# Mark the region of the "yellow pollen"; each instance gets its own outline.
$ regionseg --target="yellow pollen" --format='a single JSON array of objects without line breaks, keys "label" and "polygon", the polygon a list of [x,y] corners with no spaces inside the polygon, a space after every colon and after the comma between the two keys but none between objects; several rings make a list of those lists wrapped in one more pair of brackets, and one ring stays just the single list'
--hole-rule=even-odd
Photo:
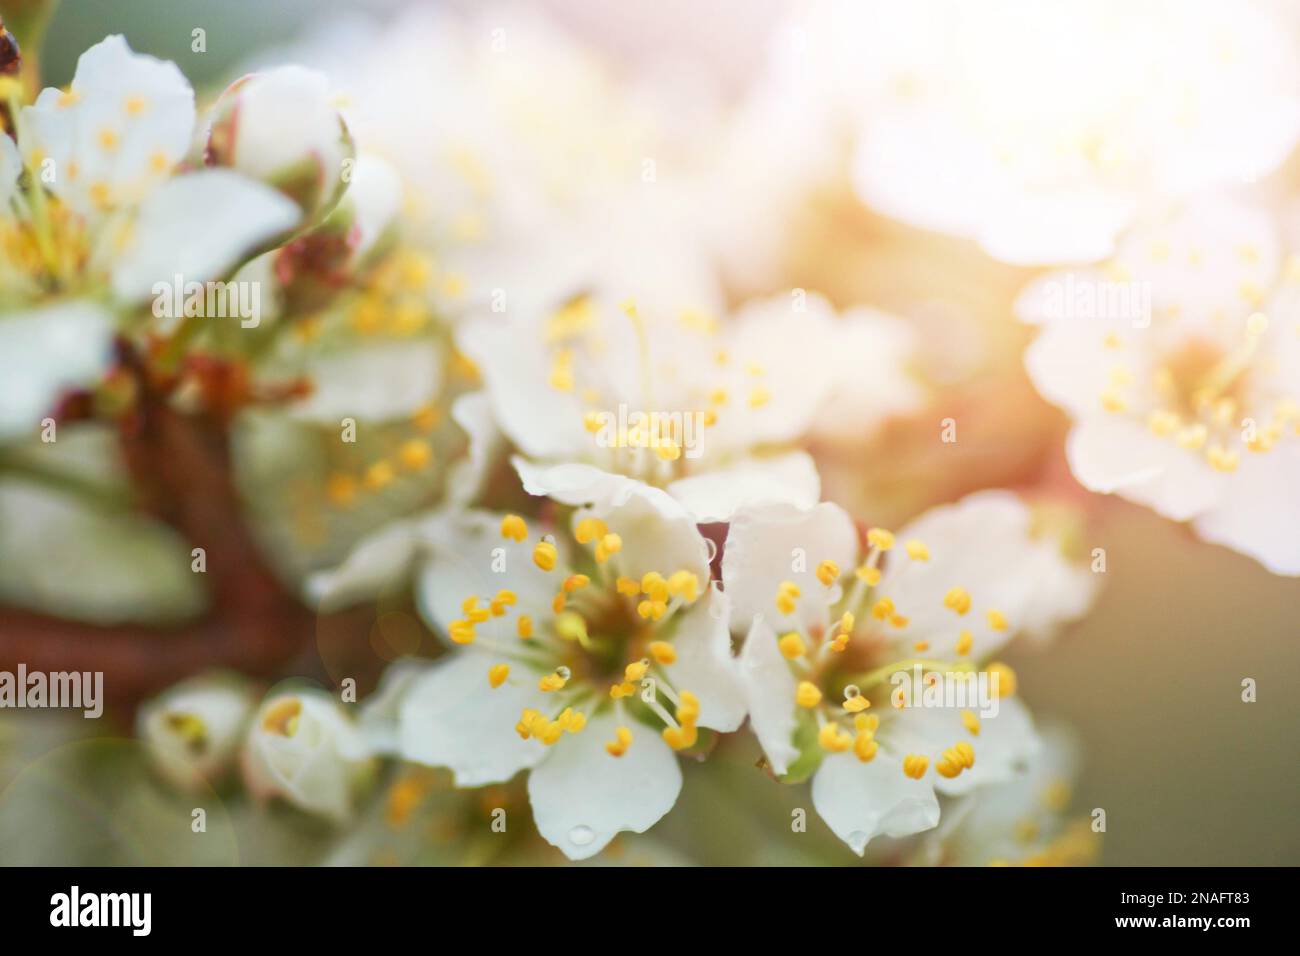
[{"label": "yellow pollen", "polygon": [[890,618],[894,613],[896,609],[893,600],[887,597],[881,597],[872,607],[871,612],[874,618],[882,621]]},{"label": "yellow pollen", "polygon": [[892,626],[899,629],[903,629],[907,627],[910,621],[908,617],[896,614],[891,616],[890,621]]},{"label": "yellow pollen", "polygon": [[871,706],[868,698],[860,693],[853,693],[845,696],[842,706],[845,711],[851,714],[859,714],[867,709]]},{"label": "yellow pollen", "polygon": [[990,677],[996,675],[997,679],[996,697],[1000,698],[1013,696],[1016,691],[1017,682],[1015,672],[1006,663],[996,662],[989,665],[986,670]]},{"label": "yellow pollen", "polygon": [[403,467],[412,471],[419,470],[425,467],[432,459],[432,449],[428,442],[420,439],[411,439],[404,442],[400,447],[398,454],[399,459]]},{"label": "yellow pollen", "polygon": [[464,645],[472,643],[475,638],[474,624],[467,620],[457,620],[451,622],[448,628],[449,637],[455,643]]},{"label": "yellow pollen", "polygon": [[518,637],[522,640],[527,640],[532,638],[533,634],[533,628],[531,616],[526,615],[521,615],[518,619],[516,629]]},{"label": "yellow pollen", "polygon": [[143,97],[138,95],[134,95],[127,98],[124,104],[124,108],[126,113],[131,116],[137,116],[143,113],[148,105],[147,100]]},{"label": "yellow pollen", "polygon": [[965,729],[974,736],[979,736],[981,726],[979,718],[973,711],[968,709],[962,711],[960,716]]},{"label": "yellow pollen", "polygon": [[916,641],[913,646],[914,650],[921,653],[928,651],[931,645],[929,641]]},{"label": "yellow pollen", "polygon": [[528,531],[525,520],[517,515],[511,514],[504,517],[501,524],[501,537],[522,543],[527,537]]},{"label": "yellow pollen", "polygon": [[111,129],[107,128],[102,128],[97,136],[97,141],[101,148],[107,151],[112,151],[117,148],[119,141],[117,133]]},{"label": "yellow pollen", "polygon": [[651,657],[658,663],[662,665],[669,665],[673,663],[677,660],[677,654],[675,649],[669,642],[663,641],[653,641],[648,646],[648,651]]},{"label": "yellow pollen", "polygon": [[595,552],[595,558],[598,563],[603,563],[607,561],[609,557],[620,552],[622,548],[622,541],[621,536],[615,533],[607,533],[600,540]]},{"label": "yellow pollen", "polygon": [[165,152],[159,150],[155,150],[149,154],[149,166],[151,171],[159,174],[165,172],[171,165],[171,161]]},{"label": "yellow pollen", "polygon": [[945,595],[943,601],[944,606],[960,615],[964,615],[970,611],[972,600],[970,595],[965,589],[958,587],[953,587]]},{"label": "yellow pollen", "polygon": [[567,670],[557,669],[556,671],[541,678],[538,683],[538,689],[544,692],[552,692],[561,689],[567,684],[568,678],[568,674]]},{"label": "yellow pollen", "polygon": [[869,762],[876,756],[879,744],[870,733],[858,733],[853,742],[853,751],[861,762]]},{"label": "yellow pollen", "polygon": [[807,681],[801,681],[797,686],[795,698],[797,705],[804,708],[814,708],[822,701],[822,693],[814,683]]},{"label": "yellow pollen", "polygon": [[574,574],[566,578],[561,587],[565,593],[571,593],[590,584],[590,578],[584,574]]},{"label": "yellow pollen", "polygon": [[297,730],[302,709],[302,702],[297,698],[286,698],[274,704],[267,710],[262,719],[262,729],[266,732],[285,737],[293,737]]},{"label": "yellow pollen", "polygon": [[543,540],[537,543],[533,551],[533,561],[538,568],[547,572],[552,571],[556,565],[558,554],[555,544],[549,541]]},{"label": "yellow pollen", "polygon": [[971,631],[967,630],[961,630],[955,649],[958,656],[964,656],[970,652],[973,642],[973,635]]},{"label": "yellow pollen", "polygon": [[1222,472],[1235,472],[1240,462],[1240,457],[1238,453],[1221,445],[1211,445],[1206,452],[1206,460],[1216,470]]},{"label": "yellow pollen", "polygon": [[855,575],[868,585],[873,587],[879,584],[882,574],[879,568],[864,565],[855,570]]},{"label": "yellow pollen", "polygon": [[831,587],[839,579],[840,573],[839,567],[835,562],[828,559],[821,562],[816,569],[816,575],[819,581],[826,587]]},{"label": "yellow pollen", "polygon": [[793,660],[806,655],[806,645],[801,635],[796,632],[790,632],[779,638],[778,645],[781,653],[787,660]]},{"label": "yellow pollen", "polygon": [[604,537],[608,532],[608,528],[605,522],[596,518],[586,517],[577,522],[574,533],[576,542],[585,545]]},{"label": "yellow pollen", "polygon": [[914,560],[923,561],[929,561],[930,554],[927,546],[919,540],[914,539],[907,542],[905,546],[907,554]]},{"label": "yellow pollen", "polygon": [[503,616],[508,608],[514,605],[517,601],[517,597],[513,591],[504,589],[499,591],[490,603],[490,610],[492,615],[498,617]]},{"label": "yellow pollen", "polygon": [[626,753],[633,739],[630,729],[625,726],[619,726],[616,730],[616,736],[615,740],[605,742],[605,749],[611,756],[620,757]]},{"label": "yellow pollen", "polygon": [[680,728],[666,727],[662,733],[663,740],[674,750],[679,751],[694,746],[698,739],[698,732],[694,725],[688,726],[684,725]]},{"label": "yellow pollen", "polygon": [[624,673],[625,682],[636,682],[642,680],[648,671],[648,665],[642,661],[627,664]]},{"label": "yellow pollen", "polygon": [[498,688],[503,685],[509,674],[509,665],[504,663],[500,663],[493,666],[489,669],[488,676],[489,683],[492,688]]},{"label": "yellow pollen", "polygon": [[634,597],[638,596],[640,592],[640,584],[634,579],[624,576],[619,576],[616,580],[616,589],[618,593],[625,596]]},{"label": "yellow pollen", "polygon": [[818,741],[823,750],[833,753],[838,753],[846,751],[853,745],[853,737],[835,722],[828,722],[819,730]]},{"label": "yellow pollen", "polygon": [[910,778],[918,780],[923,777],[928,767],[929,762],[926,756],[914,754],[909,754],[904,757],[902,766],[904,774]]},{"label": "yellow pollen", "polygon": [[888,551],[893,548],[895,541],[894,535],[889,531],[882,528],[873,528],[868,532],[867,539],[869,544],[873,547],[883,552]]},{"label": "yellow pollen", "polygon": [[991,629],[999,632],[1007,630],[1009,625],[1003,613],[995,609],[989,609],[986,613],[988,623]]},{"label": "yellow pollen", "polygon": [[771,397],[770,393],[766,388],[760,387],[756,387],[751,390],[748,399],[748,404],[751,409],[757,409],[762,407],[768,403]]},{"label": "yellow pollen", "polygon": [[373,491],[380,490],[390,484],[394,478],[394,470],[391,464],[384,459],[371,464],[366,470],[363,477],[363,483],[368,489]]},{"label": "yellow pollen", "polygon": [[341,506],[350,504],[355,498],[357,493],[357,481],[351,476],[339,472],[330,476],[326,485],[326,494],[333,503]]}]

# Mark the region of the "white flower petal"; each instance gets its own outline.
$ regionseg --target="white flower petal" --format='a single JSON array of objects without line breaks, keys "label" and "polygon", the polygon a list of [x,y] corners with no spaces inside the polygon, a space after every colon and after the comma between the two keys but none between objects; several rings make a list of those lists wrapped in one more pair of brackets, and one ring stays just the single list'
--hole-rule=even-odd
[{"label": "white flower petal", "polygon": [[820,479],[813,461],[806,452],[797,451],[773,457],[745,459],[735,464],[676,480],[665,489],[692,514],[697,522],[717,522],[729,520],[733,513],[742,507],[777,502],[783,502],[799,508],[812,508],[820,499]]},{"label": "white flower petal", "polygon": [[421,342],[374,345],[314,359],[305,371],[313,384],[312,394],[292,406],[293,414],[301,419],[337,427],[345,416],[355,418],[360,425],[407,417],[434,399],[441,386],[440,355],[434,344]]},{"label": "white flower petal", "polygon": [[700,701],[699,725],[723,732],[735,731],[744,719],[746,711],[744,690],[740,681],[737,663],[731,649],[729,605],[725,593],[709,588],[708,593],[684,614],[671,641],[677,656],[675,662],[665,668],[675,690],[693,692]]},{"label": "white flower petal", "polygon": [[851,518],[837,505],[825,502],[806,510],[778,504],[747,508],[737,512],[730,524],[722,561],[722,575],[736,621],[749,621],[758,613],[779,630],[789,620],[777,610],[775,600],[779,584],[790,579],[801,588],[794,620],[808,624],[825,622],[832,592],[816,578],[817,565],[824,560],[834,561],[844,573],[854,568],[858,549],[857,533]]},{"label": "white flower petal", "polygon": [[[907,627],[898,633],[897,642],[906,646],[919,639],[931,642],[930,653],[941,658],[953,656],[960,630],[970,630],[975,640],[971,654],[976,659],[985,658],[1018,632],[1040,638],[1049,637],[1062,623],[1077,618],[1087,609],[1096,591],[1097,579],[1086,569],[1066,561],[1055,536],[1031,537],[1031,511],[1014,493],[992,490],[973,494],[957,503],[931,509],[897,533],[901,543],[917,539],[926,545],[930,556],[926,561],[912,560],[900,546],[890,553],[876,593],[894,601],[898,613],[910,619]],[[972,598],[972,610],[960,617],[944,605],[945,594],[953,587],[964,588]],[[986,617],[989,610],[1000,611],[1010,625],[1005,631],[994,631]]]},{"label": "white flower petal", "polygon": [[582,732],[564,737],[551,748],[553,753],[529,775],[528,792],[539,833],[573,860],[587,859],[599,852],[620,832],[646,832],[674,806],[682,785],[682,774],[675,754],[656,732],[640,725],[631,726],[634,741],[622,757],[613,757],[606,752],[604,742],[614,739],[618,720],[609,711],[591,718]]},{"label": "white flower petal", "polygon": [[1076,423],[1067,439],[1066,450],[1073,475],[1089,490],[1102,493],[1117,493],[1129,500],[1151,507],[1169,519],[1183,521],[1202,513],[1219,501],[1224,493],[1226,477],[1212,468],[1199,456],[1182,448],[1168,438],[1159,438],[1138,423],[1118,418],[1092,418]]},{"label": "white flower petal", "polygon": [[91,385],[106,371],[112,360],[112,317],[99,307],[87,302],[71,302],[11,316],[0,316],[0,441],[24,435],[33,436],[42,417],[52,411],[61,391]]},{"label": "white flower petal", "polygon": [[496,689],[488,682],[488,668],[502,661],[488,653],[471,648],[451,652],[410,684],[401,703],[398,733],[398,749],[404,760],[451,769],[457,787],[472,787],[507,781],[522,769],[534,766],[548,756],[547,747],[535,740],[522,740],[515,729],[524,708],[544,709],[549,703],[525,670]]},{"label": "white flower petal", "polygon": [[414,526],[407,522],[394,522],[361,540],[338,567],[310,574],[305,584],[305,591],[309,599],[320,608],[336,609],[369,600],[381,593],[385,587],[397,585],[406,578],[416,552],[417,542]]},{"label": "white flower petal", "polygon": [[[23,147],[30,159],[52,160],[54,176],[47,186],[82,215],[97,215],[105,208],[134,204],[147,196],[189,149],[194,123],[194,93],[176,64],[133,53],[121,35],[111,35],[81,54],[68,94],[48,88],[22,113]],[[186,227],[193,232],[193,220]]]},{"label": "white flower petal", "polygon": [[464,458],[457,461],[450,467],[447,480],[449,488],[448,495],[453,501],[463,504],[473,502],[482,491],[504,442],[503,437],[492,414],[490,404],[484,392],[474,392],[459,397],[452,403],[451,418],[468,436],[468,447]]},{"label": "white flower petal", "polygon": [[939,822],[940,808],[933,788],[923,780],[914,780],[903,773],[899,760],[880,751],[872,761],[864,763],[851,753],[828,755],[815,773],[812,783],[812,796],[814,807],[833,832],[861,857],[869,841],[879,835],[902,837],[933,828]]},{"label": "white flower petal", "polygon": [[216,281],[264,242],[293,228],[300,219],[299,207],[271,188],[222,168],[184,174],[164,182],[141,203],[128,245],[113,267],[113,289],[121,299],[138,300],[150,294],[158,283],[166,283],[169,290],[179,274],[183,283]]},{"label": "white flower petal", "polygon": [[1300,485],[1300,448],[1284,442],[1269,452],[1260,454],[1245,452],[1237,472],[1231,475],[1222,499],[1194,519],[1195,530],[1205,540],[1224,545],[1254,558],[1275,574],[1300,576],[1300,509],[1294,506],[1296,490]]},{"label": "white flower petal", "polygon": [[[1008,697],[997,700],[998,711],[995,716],[980,716],[980,733],[972,736],[964,726],[960,709],[936,707],[907,707],[887,714],[876,737],[894,754],[916,753],[928,757],[930,762],[926,778],[940,794],[952,796],[964,794],[985,785],[1004,782],[1023,772],[1039,750],[1040,742],[1028,710],[1016,697]],[[963,739],[971,745],[975,754],[974,766],[952,778],[944,778],[933,769],[944,751]]]},{"label": "white flower petal", "polygon": [[761,617],[755,616],[737,663],[751,726],[775,774],[784,775],[800,754],[793,741],[796,724],[795,704],[796,682],[785,659],[779,651],[777,633]]}]

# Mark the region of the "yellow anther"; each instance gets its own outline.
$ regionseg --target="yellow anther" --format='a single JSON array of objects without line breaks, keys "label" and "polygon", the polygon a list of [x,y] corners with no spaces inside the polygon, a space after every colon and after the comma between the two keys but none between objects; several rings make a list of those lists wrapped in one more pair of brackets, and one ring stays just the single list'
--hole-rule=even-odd
[{"label": "yellow anther", "polygon": [[728,394],[725,389],[719,388],[712,391],[709,396],[709,403],[713,405],[725,405],[728,400]]},{"label": "yellow anther", "polygon": [[364,473],[363,482],[368,489],[373,491],[382,489],[393,481],[395,474],[393,466],[387,460],[380,460],[371,464]]},{"label": "yellow anther", "polygon": [[575,734],[585,728],[587,720],[585,714],[579,711],[575,711],[570,708],[565,708],[557,719],[557,723],[568,733]]},{"label": "yellow anther", "polygon": [[888,530],[881,528],[873,528],[868,532],[867,539],[869,544],[880,551],[888,551],[893,548],[895,541],[894,535]]},{"label": "yellow anther", "polygon": [[858,694],[846,695],[843,701],[842,706],[845,711],[852,714],[858,714],[868,709],[871,705],[869,699],[864,695],[857,693]]},{"label": "yellow anther", "polygon": [[113,130],[109,128],[102,128],[97,135],[97,141],[100,147],[106,151],[112,151],[116,149],[119,143],[119,138],[117,133]]},{"label": "yellow anther", "polygon": [[570,392],[574,390],[575,382],[572,366],[572,354],[563,350],[556,354],[549,375],[549,384],[555,390],[563,392]]},{"label": "yellow anther", "polygon": [[960,716],[965,729],[974,736],[978,736],[980,732],[981,726],[979,718],[972,710],[967,709],[962,711]]},{"label": "yellow anther", "polygon": [[516,630],[518,637],[522,640],[527,640],[532,638],[533,634],[533,626],[531,617],[528,615],[522,615],[518,618]]},{"label": "yellow anther", "polygon": [[455,643],[464,645],[472,643],[475,638],[474,624],[467,620],[455,620],[450,623],[448,630],[450,639]]},{"label": "yellow anther", "polygon": [[838,623],[838,629],[840,633],[846,635],[851,633],[855,626],[855,617],[853,612],[845,611],[842,615]]},{"label": "yellow anther", "polygon": [[1240,457],[1238,452],[1220,445],[1211,445],[1206,452],[1206,460],[1216,470],[1222,472],[1235,472],[1240,464]]},{"label": "yellow anther", "polygon": [[853,740],[853,751],[861,762],[869,762],[876,756],[879,745],[871,734],[859,733]]},{"label": "yellow anther", "polygon": [[959,635],[955,648],[956,653],[961,657],[969,653],[973,644],[973,635],[971,631],[967,630],[962,630]]},{"label": "yellow anther", "polygon": [[603,563],[608,560],[610,556],[619,553],[622,549],[622,540],[619,534],[613,533],[608,533],[602,537],[595,551],[595,558],[598,563]]},{"label": "yellow anther", "polygon": [[929,650],[931,645],[929,641],[922,640],[914,642],[913,647],[914,650],[919,653],[923,653]]},{"label": "yellow anther", "polygon": [[651,571],[642,576],[639,589],[650,599],[656,601],[666,601],[670,595],[667,581],[659,572]]},{"label": "yellow anther", "polygon": [[817,566],[816,575],[819,581],[826,587],[830,587],[836,583],[840,575],[840,571],[839,567],[835,562],[828,559],[823,561]]},{"label": "yellow anther", "polygon": [[677,652],[671,643],[664,641],[653,641],[648,646],[648,651],[651,657],[658,663],[662,665],[669,665],[673,663],[677,660]]},{"label": "yellow anther", "polygon": [[671,439],[663,437],[659,437],[654,442],[654,446],[656,454],[662,461],[677,461],[682,455],[681,447]]},{"label": "yellow anther", "polygon": [[913,754],[909,754],[904,757],[902,766],[904,774],[910,778],[918,780],[924,776],[929,764],[928,758],[922,755]]},{"label": "yellow anther", "polygon": [[558,554],[555,544],[549,541],[543,540],[537,543],[533,551],[533,561],[538,568],[547,572],[553,570],[557,562]]},{"label": "yellow anther", "polygon": [[1189,450],[1197,450],[1203,447],[1208,437],[1208,429],[1204,424],[1199,423],[1179,429],[1175,440],[1180,447]]},{"label": "yellow anther", "polygon": [[821,727],[818,736],[818,740],[821,747],[828,752],[837,753],[844,752],[852,746],[854,741],[852,736],[836,723],[829,722]]},{"label": "yellow anther", "polygon": [[488,675],[489,684],[494,689],[502,686],[508,677],[510,669],[508,664],[501,663],[492,666],[489,670]]},{"label": "yellow anther", "polygon": [[986,670],[990,677],[991,684],[995,682],[992,679],[996,677],[994,693],[996,697],[1009,697],[1015,694],[1017,685],[1016,674],[1008,665],[999,661],[989,665]]},{"label": "yellow anther", "polygon": [[691,691],[682,690],[679,696],[680,702],[677,708],[676,717],[684,727],[688,725],[693,726],[698,718],[700,711],[700,703],[697,697]]},{"label": "yellow anther", "polygon": [[674,750],[682,750],[694,746],[698,739],[698,730],[693,726],[683,726],[679,728],[667,727],[662,732],[663,740]]},{"label": "yellow anther", "polygon": [[558,615],[565,610],[567,602],[567,597],[564,591],[560,591],[553,597],[551,607],[554,614]]},{"label": "yellow anther", "polygon": [[861,713],[854,716],[853,720],[855,729],[861,734],[868,735],[873,735],[879,728],[880,720],[877,715]]},{"label": "yellow anther", "polygon": [[971,595],[962,587],[952,587],[945,595],[943,601],[944,606],[960,615],[964,615],[969,612],[972,602]]},{"label": "yellow anther", "polygon": [[879,568],[864,565],[855,570],[855,575],[871,587],[878,585],[881,579],[882,573]]},{"label": "yellow anther", "polygon": [[509,514],[502,519],[501,526],[501,537],[519,542],[523,542],[527,537],[528,532],[527,525],[523,518],[517,515]]},{"label": "yellow anther", "polygon": [[681,597],[688,602],[694,602],[698,596],[700,587],[699,579],[694,573],[684,570],[675,571],[668,579],[667,586],[669,594],[676,597]]},{"label": "yellow anther", "polygon": [[285,737],[292,737],[296,734],[302,710],[302,701],[295,697],[289,697],[281,700],[269,707],[263,716],[261,724],[264,731]]},{"label": "yellow anther", "polygon": [[619,303],[619,307],[629,318],[638,319],[638,312],[636,303],[634,298],[628,298]]},{"label": "yellow anther", "polygon": [[890,622],[893,627],[900,629],[906,628],[910,622],[910,619],[903,615],[895,614],[890,617]]},{"label": "yellow anther", "polygon": [[819,705],[823,695],[819,688],[810,681],[801,681],[797,686],[795,698],[797,705],[806,708],[813,708]]},{"label": "yellow anther", "polygon": [[796,632],[790,632],[780,637],[778,644],[780,652],[787,660],[793,660],[805,655],[807,648],[802,636]]},{"label": "yellow anther", "polygon": [[928,561],[931,557],[927,546],[922,541],[915,539],[911,539],[904,545],[908,556],[914,560],[923,561]]},{"label": "yellow anther", "polygon": [[756,386],[751,391],[748,398],[748,404],[751,409],[757,409],[762,407],[770,401],[771,397],[769,390],[760,386]]},{"label": "yellow anther", "polygon": [[586,587],[590,584],[590,577],[584,574],[574,574],[566,578],[561,587],[565,593],[571,593],[576,590]]},{"label": "yellow anther", "polygon": [[646,675],[648,671],[648,664],[643,661],[630,663],[625,666],[624,674],[625,682],[636,682],[642,680]]},{"label": "yellow anther", "polygon": [[419,470],[427,466],[432,459],[432,449],[428,442],[421,439],[411,439],[404,442],[399,448],[398,457],[403,467],[412,471]]},{"label": "yellow anther", "polygon": [[558,636],[565,640],[585,644],[588,639],[587,621],[580,615],[572,611],[564,611],[555,618],[554,627]]},{"label": "yellow anther", "polygon": [[875,602],[871,610],[872,616],[878,620],[884,620],[888,619],[894,615],[896,609],[893,600],[887,597],[884,597]]},{"label": "yellow anther", "polygon": [[631,696],[636,693],[636,685],[629,682],[621,682],[610,686],[610,697],[613,699],[619,699]]},{"label": "yellow anther", "polygon": [[990,628],[999,632],[1007,630],[1009,625],[1003,613],[996,609],[989,609],[986,613],[987,620]]},{"label": "yellow anther", "polygon": [[667,603],[663,601],[647,600],[649,599],[638,602],[637,609],[638,616],[645,620],[658,621],[667,613]]},{"label": "yellow anther", "polygon": [[577,522],[574,533],[576,542],[584,545],[603,537],[608,533],[608,528],[605,522],[600,519],[588,517]]},{"label": "yellow anther", "polygon": [[793,614],[797,607],[797,600],[801,593],[799,587],[791,581],[785,581],[779,586],[775,603],[778,610],[785,615]]},{"label": "yellow anther", "polygon": [[337,472],[329,477],[326,484],[326,494],[333,503],[340,506],[345,506],[352,503],[357,493],[357,481],[351,476]]},{"label": "yellow anther", "polygon": [[552,692],[561,689],[567,684],[569,677],[569,673],[567,668],[557,668],[556,671],[542,677],[538,683],[538,689],[544,692]]},{"label": "yellow anther", "polygon": [[513,591],[504,589],[499,591],[490,603],[490,611],[492,616],[499,617],[503,616],[507,613],[507,609],[516,603],[517,597]]},{"label": "yellow anther", "polygon": [[634,579],[624,576],[619,576],[616,580],[616,589],[619,594],[631,597],[637,597],[640,593],[640,583]]},{"label": "yellow anther", "polygon": [[1155,409],[1148,416],[1147,423],[1150,431],[1159,437],[1168,437],[1177,431],[1181,423],[1179,416],[1174,412],[1163,409]]},{"label": "yellow anther", "polygon": [[1122,413],[1128,410],[1128,403],[1120,393],[1114,388],[1109,388],[1102,392],[1100,398],[1100,402],[1103,410],[1112,413]]},{"label": "yellow anther", "polygon": [[633,739],[630,729],[625,726],[619,726],[616,730],[616,736],[615,740],[605,742],[605,749],[611,756],[620,757],[624,755],[628,749]]},{"label": "yellow anther", "polygon": [[442,411],[436,404],[430,403],[420,407],[412,416],[412,422],[419,431],[430,432],[435,428],[441,419]]}]

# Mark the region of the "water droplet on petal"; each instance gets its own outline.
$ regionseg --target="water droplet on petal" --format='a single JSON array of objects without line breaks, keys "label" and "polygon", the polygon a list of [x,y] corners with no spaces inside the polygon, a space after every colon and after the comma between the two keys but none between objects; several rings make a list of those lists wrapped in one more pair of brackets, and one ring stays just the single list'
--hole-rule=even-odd
[{"label": "water droplet on petal", "polygon": [[568,836],[571,843],[580,847],[589,845],[594,840],[595,834],[593,830],[589,827],[584,825],[578,825],[571,829]]},{"label": "water droplet on petal", "polygon": [[850,684],[845,687],[844,692],[844,698],[847,700],[859,697],[861,693],[860,689],[855,685]]},{"label": "water droplet on petal", "polygon": [[705,563],[712,564],[717,555],[718,549],[717,543],[709,538],[703,538],[703,555]]},{"label": "water droplet on petal", "polygon": [[556,668],[555,674],[565,681],[569,680],[571,676],[571,671],[567,666],[561,665]]}]

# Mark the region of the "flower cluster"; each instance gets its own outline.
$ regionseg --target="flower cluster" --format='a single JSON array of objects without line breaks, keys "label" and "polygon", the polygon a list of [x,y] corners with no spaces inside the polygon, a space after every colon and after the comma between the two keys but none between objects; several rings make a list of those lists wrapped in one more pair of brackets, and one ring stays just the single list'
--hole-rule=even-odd
[{"label": "flower cluster", "polygon": [[[134,51],[117,35],[86,50],[66,90],[0,82],[0,606],[106,630],[103,646],[127,646],[142,625],[190,637],[178,668],[131,700],[147,762],[177,792],[236,791],[359,832],[376,816],[399,829],[442,779],[500,812],[525,800],[544,852],[583,861],[655,827],[715,761],[740,761],[753,785],[807,794],[836,853],[932,863],[1078,863],[1096,857],[1095,834],[1067,819],[1078,748],[1070,733],[1033,715],[1015,655],[1048,642],[1091,610],[1105,563],[1084,539],[1080,489],[1122,495],[1286,575],[1300,575],[1300,515],[1287,501],[1300,469],[1300,242],[1290,208],[1236,188],[1280,170],[1300,138],[1295,56],[1270,7],[1097,2],[899,5],[819,0],[780,22],[748,88],[710,97],[645,86],[521,4],[406,12],[386,26],[325,29],[286,54],[305,66],[259,66],[204,101],[176,65]],[[887,291],[940,284],[979,260],[978,301],[1005,299],[989,331],[966,312],[954,323]],[[850,234],[878,231],[883,217],[945,243],[925,271],[853,254]],[[804,275],[889,273],[868,295],[848,280],[819,291]],[[804,230],[815,267],[791,264]],[[1005,374],[1005,394],[979,379]]]}]

